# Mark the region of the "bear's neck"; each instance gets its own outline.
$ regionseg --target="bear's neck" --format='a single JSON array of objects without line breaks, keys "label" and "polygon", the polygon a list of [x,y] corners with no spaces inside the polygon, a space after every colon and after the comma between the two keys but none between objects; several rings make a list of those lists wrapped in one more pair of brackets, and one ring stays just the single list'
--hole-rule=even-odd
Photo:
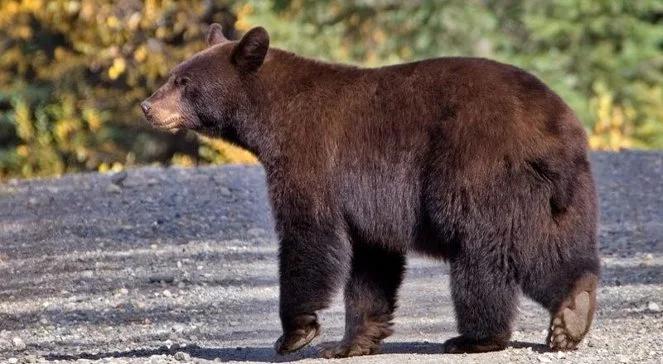
[{"label": "bear's neck", "polygon": [[311,118],[300,114],[304,111],[298,105],[309,105],[326,102],[319,97],[326,93],[324,89],[332,89],[340,84],[350,82],[367,70],[348,65],[327,63],[302,57],[286,51],[270,48],[264,63],[258,73],[259,85],[254,94],[258,95],[256,102],[256,113],[251,119],[255,120],[258,125],[252,125],[241,133],[248,149],[257,156],[266,168],[279,159],[284,148],[282,144],[291,142],[293,135],[287,135],[294,130],[291,124],[307,122],[307,127],[316,128]]}]

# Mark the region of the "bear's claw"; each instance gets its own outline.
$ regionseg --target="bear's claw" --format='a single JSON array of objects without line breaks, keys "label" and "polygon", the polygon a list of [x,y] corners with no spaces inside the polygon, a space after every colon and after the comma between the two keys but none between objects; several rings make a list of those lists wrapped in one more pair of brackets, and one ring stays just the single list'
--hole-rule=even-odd
[{"label": "bear's claw", "polygon": [[333,358],[341,358],[374,354],[378,351],[379,347],[379,343],[373,343],[373,345],[360,345],[359,343],[347,342],[341,342],[333,346],[325,348],[321,353],[321,356],[328,359]]},{"label": "bear's claw", "polygon": [[281,355],[287,354],[299,350],[308,344],[320,334],[320,325],[316,322],[307,327],[303,328],[287,333],[285,333],[275,342],[274,347],[277,353]]}]

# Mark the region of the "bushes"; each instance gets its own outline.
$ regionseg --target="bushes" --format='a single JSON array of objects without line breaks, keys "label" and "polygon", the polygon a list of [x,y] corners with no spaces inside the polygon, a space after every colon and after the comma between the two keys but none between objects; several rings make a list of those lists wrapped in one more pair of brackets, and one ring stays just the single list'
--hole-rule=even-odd
[{"label": "bushes", "polygon": [[591,146],[602,149],[636,148],[663,148],[663,4],[659,1],[587,1],[461,0],[405,2],[377,1],[233,1],[117,0],[112,2],[99,0],[7,0],[0,3],[0,178],[52,175],[76,171],[103,170],[144,163],[186,164],[254,161],[250,156],[223,143],[188,134],[175,136],[156,132],[143,122],[137,103],[158,86],[172,66],[204,47],[203,36],[209,23],[222,22],[228,37],[257,25],[265,25],[272,36],[272,43],[310,56],[368,65],[377,65],[445,55],[474,55],[494,58],[526,68],[540,76],[573,106],[591,133]]}]

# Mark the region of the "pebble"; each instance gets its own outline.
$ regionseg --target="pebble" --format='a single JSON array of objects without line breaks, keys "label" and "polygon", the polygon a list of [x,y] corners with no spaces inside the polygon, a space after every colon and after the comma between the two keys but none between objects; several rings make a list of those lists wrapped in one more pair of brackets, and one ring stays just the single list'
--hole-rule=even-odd
[{"label": "pebble", "polygon": [[0,338],[0,352],[6,351],[10,350],[13,346],[9,341],[2,338]]},{"label": "pebble", "polygon": [[649,302],[647,306],[647,309],[652,312],[658,312],[660,311],[660,307],[657,303],[653,302]]},{"label": "pebble", "polygon": [[39,362],[39,360],[37,356],[33,355],[29,355],[25,357],[22,360],[23,363],[35,363]]},{"label": "pebble", "polygon": [[18,359],[14,357],[10,358],[9,358],[7,362],[10,364],[14,364],[18,363]]},{"label": "pebble", "polygon": [[169,290],[165,290],[162,292],[163,296],[170,298],[171,296],[172,298],[172,294]]},{"label": "pebble", "polygon": [[120,171],[111,175],[111,180],[112,184],[119,186],[121,186],[126,178],[128,177],[128,175],[126,171]]},{"label": "pebble", "polygon": [[169,284],[174,282],[176,278],[172,275],[164,274],[160,274],[162,275],[153,275],[149,277],[149,283],[167,283]]},{"label": "pebble", "polygon": [[551,360],[547,357],[542,355],[538,357],[539,362],[546,363],[551,363]]},{"label": "pebble", "polygon": [[119,288],[119,293],[123,295],[128,295],[129,291],[127,288],[121,288],[120,290]]},{"label": "pebble", "polygon": [[119,193],[123,190],[117,185],[113,184],[109,184],[106,188],[106,192],[113,193]]},{"label": "pebble", "polygon": [[17,351],[21,351],[26,349],[26,345],[23,340],[19,337],[14,337],[12,340],[12,342],[14,346]]},{"label": "pebble", "polygon": [[188,361],[189,359],[189,354],[182,352],[177,352],[176,354],[175,352],[174,358],[179,361]]}]

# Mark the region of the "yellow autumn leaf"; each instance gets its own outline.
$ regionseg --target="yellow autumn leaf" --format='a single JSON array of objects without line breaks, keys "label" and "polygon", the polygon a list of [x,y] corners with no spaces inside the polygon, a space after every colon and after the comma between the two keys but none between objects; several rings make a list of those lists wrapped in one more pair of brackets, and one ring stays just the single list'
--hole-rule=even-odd
[{"label": "yellow autumn leaf", "polygon": [[119,57],[114,59],[112,66],[108,69],[108,74],[111,79],[116,79],[125,71],[126,67],[126,63],[124,59]]}]

